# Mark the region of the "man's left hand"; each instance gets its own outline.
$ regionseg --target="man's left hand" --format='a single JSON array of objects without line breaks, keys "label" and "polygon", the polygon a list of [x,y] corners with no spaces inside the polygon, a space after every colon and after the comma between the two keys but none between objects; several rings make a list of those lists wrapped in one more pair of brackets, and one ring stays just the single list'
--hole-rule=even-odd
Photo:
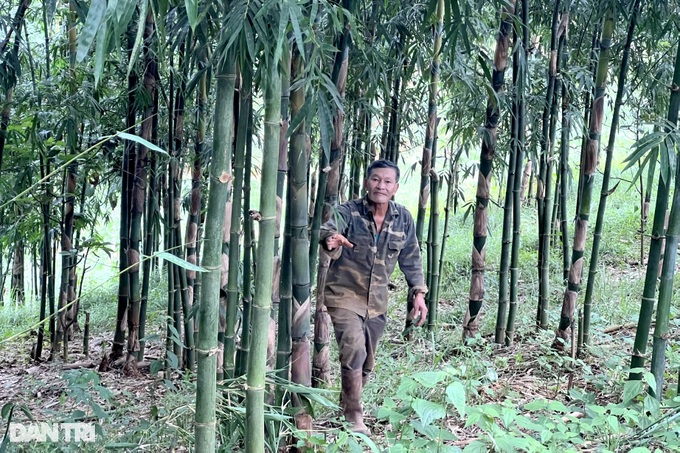
[{"label": "man's left hand", "polygon": [[414,298],[414,305],[413,309],[411,313],[411,318],[414,320],[419,320],[415,325],[419,327],[423,325],[427,319],[428,310],[425,302],[423,293],[417,293]]}]

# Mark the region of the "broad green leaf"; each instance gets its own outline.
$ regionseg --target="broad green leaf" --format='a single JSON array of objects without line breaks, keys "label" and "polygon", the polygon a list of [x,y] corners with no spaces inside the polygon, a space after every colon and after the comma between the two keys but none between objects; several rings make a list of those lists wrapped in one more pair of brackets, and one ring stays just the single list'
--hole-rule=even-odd
[{"label": "broad green leaf", "polygon": [[413,427],[420,433],[429,439],[433,441],[453,441],[458,440],[457,436],[445,429],[437,426],[431,425],[426,425],[415,419],[412,423]]},{"label": "broad green leaf", "polygon": [[446,377],[446,374],[441,372],[435,371],[425,371],[414,374],[410,377],[422,385],[429,388],[433,388]]},{"label": "broad green leaf", "polygon": [[446,416],[446,408],[440,404],[421,399],[415,399],[412,404],[412,407],[419,417],[424,425],[429,425],[435,420],[443,418]]},{"label": "broad green leaf", "polygon": [[651,451],[646,447],[636,447],[630,450],[629,449],[629,453],[651,453]]},{"label": "broad green leaf", "polygon": [[551,411],[563,413],[568,412],[568,408],[561,402],[559,401],[551,401],[548,403],[547,410]]},{"label": "broad green leaf", "polygon": [[542,424],[535,422],[529,418],[521,415],[516,419],[517,426],[522,429],[534,431],[539,432],[543,431],[546,428]]},{"label": "broad green leaf", "polygon": [[151,362],[150,367],[150,373],[153,375],[157,374],[158,372],[162,370],[164,366],[164,362],[161,360],[155,360]]},{"label": "broad green leaf", "polygon": [[[118,132],[117,134],[120,138],[133,141],[146,147],[147,149],[158,152],[166,156],[170,156],[166,151],[150,142],[136,135],[123,132]],[[173,263],[180,265],[180,267],[185,267],[180,264],[173,261]],[[160,252],[161,254],[166,252]],[[205,272],[202,269],[201,272]],[[197,270],[196,268],[192,270]],[[167,260],[171,261],[170,259]]]},{"label": "broad green leaf", "polygon": [[199,272],[208,272],[205,268],[195,265],[173,254],[166,252],[157,252],[154,256],[168,261],[184,269]]},{"label": "broad green leaf", "polygon": [[455,407],[461,418],[465,418],[466,408],[466,394],[465,389],[462,383],[457,381],[449,385],[446,389],[447,401],[451,403]]},{"label": "broad green leaf", "polygon": [[647,371],[645,372],[644,373],[644,379],[648,386],[652,388],[656,388],[656,379],[653,373]]},{"label": "broad green leaf", "polygon": [[516,437],[511,434],[501,434],[493,439],[496,445],[495,451],[504,452],[508,452],[525,451],[525,449],[528,445],[528,441],[521,437]]},{"label": "broad green leaf", "polygon": [[645,386],[644,382],[637,380],[632,381],[628,381],[624,383],[623,397],[623,402],[627,402],[631,400],[640,394]]},{"label": "broad green leaf", "polygon": [[653,416],[658,416],[661,408],[659,400],[650,395],[646,395],[643,402],[643,408],[644,406],[645,413],[649,413]]},{"label": "broad green leaf", "polygon": [[463,449],[463,453],[486,453],[490,451],[490,450],[484,442],[477,440],[469,444]]},{"label": "broad green leaf", "polygon": [[185,6],[190,27],[194,33],[198,24],[198,0],[185,0]]},{"label": "broad green leaf", "polygon": [[530,411],[537,411],[546,409],[547,405],[547,401],[546,400],[538,399],[540,400],[535,400],[529,403],[524,406],[524,409]]},{"label": "broad green leaf", "polygon": [[78,44],[76,56],[76,61],[79,63],[84,60],[96,36],[105,13],[107,5],[105,0],[92,0],[85,24],[83,26],[78,39]]}]

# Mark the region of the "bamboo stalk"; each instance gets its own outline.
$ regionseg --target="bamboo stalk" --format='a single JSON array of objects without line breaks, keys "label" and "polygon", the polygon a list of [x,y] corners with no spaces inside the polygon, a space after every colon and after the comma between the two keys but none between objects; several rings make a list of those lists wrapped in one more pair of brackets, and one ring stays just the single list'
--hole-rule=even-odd
[{"label": "bamboo stalk", "polygon": [[618,84],[606,153],[605,165],[599,203],[589,266],[589,272],[583,308],[583,341],[585,345],[589,345],[590,335],[590,325],[594,286],[598,267],[600,244],[602,236],[607,200],[610,194],[609,187],[616,135],[620,118],[620,113],[624,95],[629,56],[640,6],[640,0],[635,0],[632,9],[620,67]]},{"label": "bamboo stalk", "polygon": [[272,301],[273,259],[274,238],[276,225],[276,188],[280,133],[280,112],[281,78],[278,67],[278,62],[270,62],[265,70],[264,85],[264,136],[262,170],[262,182],[260,196],[260,234],[258,242],[255,296],[253,301],[251,350],[248,363],[246,395],[246,430],[248,437],[245,447],[247,453],[259,453],[265,450],[264,439],[264,407],[267,343]]},{"label": "bamboo stalk", "polygon": [[220,58],[216,76],[217,81],[213,145],[213,153],[210,168],[210,183],[205,227],[204,250],[202,264],[209,271],[202,274],[202,285],[201,300],[198,315],[199,331],[197,349],[197,382],[195,427],[196,451],[207,452],[215,451],[216,429],[215,404],[216,400],[217,344],[221,258],[221,242],[225,208],[229,194],[231,181],[229,152],[232,140],[234,86],[235,82],[235,68],[233,55],[225,55]]}]

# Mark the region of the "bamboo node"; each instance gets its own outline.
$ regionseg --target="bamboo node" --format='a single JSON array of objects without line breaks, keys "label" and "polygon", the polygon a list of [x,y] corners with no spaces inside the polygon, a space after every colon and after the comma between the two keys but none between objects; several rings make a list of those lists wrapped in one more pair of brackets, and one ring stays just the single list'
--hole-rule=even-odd
[{"label": "bamboo node", "polygon": [[196,427],[210,427],[215,426],[216,422],[217,421],[211,421],[213,422],[208,422],[202,423],[196,422],[194,423]]},{"label": "bamboo node", "polygon": [[220,349],[217,347],[206,351],[198,348],[195,348],[195,350],[198,354],[209,357],[213,356],[219,353]]}]

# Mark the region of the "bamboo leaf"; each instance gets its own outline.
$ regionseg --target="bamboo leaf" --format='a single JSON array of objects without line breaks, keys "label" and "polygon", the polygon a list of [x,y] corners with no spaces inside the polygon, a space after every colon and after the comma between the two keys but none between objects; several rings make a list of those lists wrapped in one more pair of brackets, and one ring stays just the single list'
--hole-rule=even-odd
[{"label": "bamboo leaf", "polygon": [[305,61],[304,42],[299,22],[299,17],[303,17],[302,16],[300,9],[296,3],[293,3],[292,8],[290,14],[290,21],[292,25],[294,35],[296,44],[300,52],[301,61]]},{"label": "bamboo leaf", "polygon": [[134,45],[130,57],[128,65],[127,75],[129,75],[133,69],[142,46],[145,24],[146,17],[148,8],[148,2],[145,0],[143,0],[138,20],[138,26]]},{"label": "bamboo leaf", "polygon": [[103,74],[106,57],[107,53],[108,33],[108,27],[103,26],[97,35],[97,38],[95,56],[94,74],[95,82],[95,87],[97,87],[100,79]]},{"label": "bamboo leaf", "polygon": [[199,272],[208,272],[205,268],[199,266],[191,263],[171,253],[165,252],[157,252],[154,256],[168,261],[184,269]]},{"label": "bamboo leaf", "polygon": [[1,410],[0,411],[0,417],[4,419],[8,419],[8,417],[11,413],[14,406],[14,403],[10,402],[5,404],[4,404]]},{"label": "bamboo leaf", "polygon": [[290,15],[290,2],[285,1],[279,3],[281,9],[278,17],[279,21],[278,26],[278,31],[276,36],[274,36],[276,44],[274,55],[274,62],[280,62],[283,52],[283,45],[286,40],[286,31],[288,23],[288,19]]},{"label": "bamboo leaf", "polygon": [[317,94],[317,102],[319,121],[319,127],[320,131],[322,148],[327,157],[330,157],[331,140],[334,134],[333,117],[333,113],[325,93],[319,91]]},{"label": "bamboo leaf", "polygon": [[670,153],[665,141],[664,141],[659,145],[660,169],[660,175],[663,180],[666,184],[670,186],[671,170],[671,161],[669,155]]},{"label": "bamboo leaf", "polygon": [[[145,147],[150,150],[155,151],[164,155],[169,157],[169,155],[166,151],[150,142],[136,135],[123,132],[118,132],[117,134],[120,138],[133,141]],[[181,264],[175,263],[183,267]],[[164,251],[160,253],[165,253]]]},{"label": "bamboo leaf", "polygon": [[287,132],[287,138],[290,138],[297,129],[307,118],[315,105],[312,98],[306,98],[304,104],[292,119]]},{"label": "bamboo leaf", "polygon": [[107,8],[106,0],[93,0],[90,7],[85,24],[84,25],[78,38],[78,44],[76,56],[76,61],[79,63],[83,61],[87,55],[98,31]]},{"label": "bamboo leaf", "polygon": [[195,32],[198,21],[198,0],[185,0],[185,6],[190,27]]},{"label": "bamboo leaf", "polygon": [[136,0],[119,0],[119,6],[116,10],[116,19],[118,23],[118,29],[121,30],[125,29],[128,25],[134,14],[137,4]]},{"label": "bamboo leaf", "polygon": [[636,142],[633,152],[623,161],[628,163],[624,168],[624,171],[630,168],[644,156],[650,149],[654,149],[656,147],[663,141],[665,134],[658,132],[653,132],[646,135]]}]

